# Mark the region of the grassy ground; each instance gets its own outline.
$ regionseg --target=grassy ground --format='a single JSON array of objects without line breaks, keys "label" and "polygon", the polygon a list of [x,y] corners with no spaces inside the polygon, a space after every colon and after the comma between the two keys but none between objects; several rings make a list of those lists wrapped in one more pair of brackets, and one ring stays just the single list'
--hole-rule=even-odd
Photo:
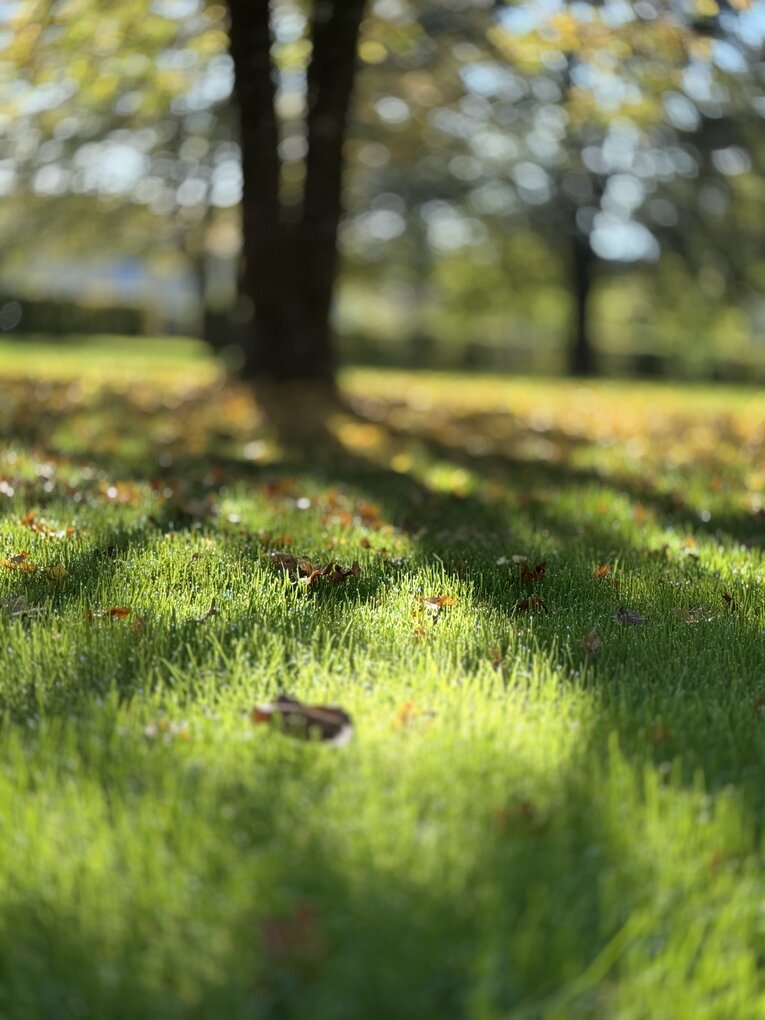
[{"label": "grassy ground", "polygon": [[[1,344],[0,469],[0,1012],[3,1017],[283,1017],[319,1020],[760,1018],[765,1015],[765,801],[764,402],[759,393],[349,372],[345,379],[353,410],[331,420],[332,445],[300,455],[279,448],[244,391],[225,386],[195,348],[171,345],[160,358],[138,349],[13,347]],[[354,717],[355,739],[345,747],[300,741],[251,719],[251,709],[282,691],[311,702],[338,702]],[[361,569],[342,583],[293,581],[268,554],[276,550]]]}]

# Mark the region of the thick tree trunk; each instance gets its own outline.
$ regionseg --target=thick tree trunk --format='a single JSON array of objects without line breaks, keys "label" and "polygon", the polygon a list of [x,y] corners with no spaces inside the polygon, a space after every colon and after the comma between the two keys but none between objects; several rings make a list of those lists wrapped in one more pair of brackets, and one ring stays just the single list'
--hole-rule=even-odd
[{"label": "thick tree trunk", "polygon": [[307,119],[308,151],[306,165],[306,177],[299,247],[303,256],[302,291],[298,337],[300,355],[313,377],[329,379],[334,378],[335,364],[331,317],[333,292],[338,268],[337,237],[342,208],[343,147],[356,68],[356,48],[366,0],[336,0],[332,9],[322,3],[314,3],[311,27],[313,49],[307,77],[308,114]]},{"label": "thick tree trunk", "polygon": [[302,215],[297,223],[284,223],[279,200],[280,167],[268,0],[228,0],[230,15],[230,51],[234,65],[235,93],[240,113],[243,183],[242,210],[246,288],[255,305],[254,332],[245,352],[244,375],[264,383],[311,381],[332,385],[335,369],[331,314],[333,290],[337,272],[337,235],[340,217],[344,138],[355,72],[356,46],[366,0],[315,0],[311,25],[313,50],[308,70],[308,150]]},{"label": "thick tree trunk", "polygon": [[574,313],[573,334],[569,357],[569,373],[574,376],[584,377],[595,375],[597,371],[596,361],[590,333],[589,302],[592,286],[594,256],[589,244],[589,238],[575,228],[573,236],[571,271],[571,279],[574,298]]},{"label": "thick tree trunk", "polygon": [[278,153],[278,129],[274,102],[275,94],[274,71],[271,58],[271,36],[269,4],[260,0],[228,0],[230,16],[230,50],[234,68],[234,90],[240,117],[240,139],[243,183],[242,200],[242,224],[246,288],[255,305],[254,334],[245,351],[244,375],[278,377],[284,373],[286,328],[285,315],[290,296],[286,288],[285,257],[279,200],[280,167]]}]

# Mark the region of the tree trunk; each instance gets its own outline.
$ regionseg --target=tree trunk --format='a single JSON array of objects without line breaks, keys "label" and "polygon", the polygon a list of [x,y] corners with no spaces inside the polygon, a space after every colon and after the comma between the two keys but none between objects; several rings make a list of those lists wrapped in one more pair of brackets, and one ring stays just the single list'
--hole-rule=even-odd
[{"label": "tree trunk", "polygon": [[234,66],[235,92],[240,114],[243,183],[242,212],[246,288],[255,305],[254,330],[245,352],[244,375],[264,383],[311,381],[332,385],[335,371],[334,346],[331,322],[332,298],[338,265],[337,235],[340,218],[344,136],[355,74],[357,40],[366,0],[315,0],[311,24],[312,54],[308,70],[308,96],[306,177],[302,213],[298,223],[285,223],[279,201],[280,167],[268,0],[228,0],[230,15],[230,50]]},{"label": "tree trunk", "polygon": [[592,285],[594,256],[589,243],[589,238],[575,227],[573,234],[571,276],[575,305],[573,334],[569,357],[569,373],[574,376],[585,377],[597,374],[595,355],[590,336],[589,301]]}]

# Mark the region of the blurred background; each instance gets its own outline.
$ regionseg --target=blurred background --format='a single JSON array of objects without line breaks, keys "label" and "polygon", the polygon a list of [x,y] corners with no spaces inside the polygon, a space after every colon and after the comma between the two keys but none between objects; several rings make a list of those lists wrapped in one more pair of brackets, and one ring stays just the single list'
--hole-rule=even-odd
[{"label": "blurred background", "polygon": [[[340,261],[333,308],[339,363],[511,372],[637,375],[735,380],[765,380],[765,55],[765,2],[690,0],[513,3],[502,0],[369,0],[356,47],[356,80],[344,147],[344,212],[336,238]],[[63,344],[84,336],[107,345],[112,337],[194,337],[210,344],[233,370],[241,366],[253,317],[252,289],[243,285],[241,209],[243,178],[231,48],[230,5],[199,0],[0,0],[0,338],[21,344],[40,337]],[[286,220],[300,207],[307,155],[306,108],[311,24],[327,1],[273,0],[270,5],[281,206]]]}]

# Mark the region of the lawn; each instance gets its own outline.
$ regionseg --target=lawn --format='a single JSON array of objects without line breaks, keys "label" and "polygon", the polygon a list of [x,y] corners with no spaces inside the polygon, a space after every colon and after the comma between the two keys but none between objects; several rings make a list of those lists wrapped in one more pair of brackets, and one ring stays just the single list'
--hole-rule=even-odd
[{"label": "lawn", "polygon": [[[198,346],[175,341],[151,348],[130,341],[107,351],[96,345],[0,344],[0,557],[0,1014],[5,1018],[298,1018],[308,1020],[659,1020],[765,1017],[765,598],[765,399],[756,391],[347,371],[348,409],[328,417],[326,444],[296,452],[271,433],[245,390],[226,383]],[[299,739],[255,709],[282,694],[347,710],[355,731],[349,744]]]}]

